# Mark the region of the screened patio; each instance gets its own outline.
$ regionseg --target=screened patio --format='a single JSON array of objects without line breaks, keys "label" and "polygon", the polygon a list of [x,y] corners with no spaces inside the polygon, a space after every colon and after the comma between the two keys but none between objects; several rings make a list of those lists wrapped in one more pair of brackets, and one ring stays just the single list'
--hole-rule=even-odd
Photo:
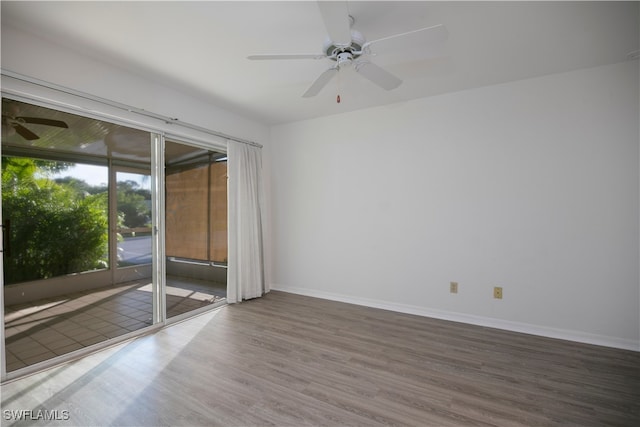
[{"label": "screened patio", "polygon": [[192,143],[167,139],[158,134],[3,97],[2,164],[3,276],[6,371],[11,372],[102,343],[211,308],[226,301],[227,226],[227,174],[226,153]]}]

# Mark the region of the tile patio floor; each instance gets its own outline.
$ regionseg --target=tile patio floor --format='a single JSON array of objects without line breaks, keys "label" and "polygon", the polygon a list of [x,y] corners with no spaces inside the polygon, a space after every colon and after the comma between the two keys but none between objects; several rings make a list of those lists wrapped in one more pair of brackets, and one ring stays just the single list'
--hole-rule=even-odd
[{"label": "tile patio floor", "polygon": [[[5,307],[5,329],[7,372],[27,366],[95,344],[151,325],[152,313],[152,297],[151,286],[148,281],[138,281],[125,284],[60,296],[25,304]],[[167,281],[167,316],[170,318],[201,307],[223,301],[226,296],[226,285],[220,284],[169,277]]]}]

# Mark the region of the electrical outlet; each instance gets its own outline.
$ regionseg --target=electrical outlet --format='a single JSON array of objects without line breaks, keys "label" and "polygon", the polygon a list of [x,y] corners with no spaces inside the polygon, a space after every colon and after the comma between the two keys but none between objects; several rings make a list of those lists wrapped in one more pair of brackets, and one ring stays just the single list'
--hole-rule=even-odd
[{"label": "electrical outlet", "polygon": [[493,295],[495,299],[502,299],[503,295],[503,291],[502,287],[497,287],[497,285],[494,289]]},{"label": "electrical outlet", "polygon": [[456,282],[450,282],[450,293],[458,294],[458,283]]}]

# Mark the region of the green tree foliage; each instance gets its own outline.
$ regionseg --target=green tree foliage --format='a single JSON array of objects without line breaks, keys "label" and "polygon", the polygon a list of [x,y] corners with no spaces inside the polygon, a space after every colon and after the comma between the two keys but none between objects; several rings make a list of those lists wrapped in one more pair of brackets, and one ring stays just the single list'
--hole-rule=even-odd
[{"label": "green tree foliage", "polygon": [[123,220],[122,225],[127,228],[146,227],[150,225],[150,208],[146,201],[151,199],[149,190],[141,189],[138,183],[134,181],[128,180],[126,181],[119,181],[117,184],[118,213],[123,216]]},{"label": "green tree foliage", "polygon": [[106,267],[108,260],[108,196],[106,191],[91,194],[82,190],[82,186],[55,182],[46,178],[46,174],[63,170],[69,164],[14,157],[2,157],[2,199],[3,219],[11,221],[11,256],[4,258],[5,284],[36,280]]},{"label": "green tree foliage", "polygon": [[78,193],[95,194],[106,192],[108,191],[108,187],[106,185],[94,186],[91,185],[82,180],[69,176],[62,178],[56,178],[55,182],[61,185],[71,187]]}]

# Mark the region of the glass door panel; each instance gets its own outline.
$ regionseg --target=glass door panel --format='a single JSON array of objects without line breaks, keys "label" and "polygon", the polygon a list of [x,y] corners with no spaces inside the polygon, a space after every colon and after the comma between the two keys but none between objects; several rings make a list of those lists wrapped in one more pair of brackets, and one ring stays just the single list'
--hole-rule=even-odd
[{"label": "glass door panel", "polygon": [[[2,219],[5,223],[2,285],[4,293],[4,320],[6,373],[11,373],[136,331],[152,325],[153,309],[149,228],[152,219],[149,208],[149,174],[151,159],[151,133],[103,121],[4,98],[2,102]],[[129,232],[118,242],[118,234],[126,227]]]},{"label": "glass door panel", "polygon": [[165,223],[166,271],[166,299],[167,317],[174,317],[224,301],[226,297],[227,223],[227,175],[225,154],[172,141],[165,141]]}]

